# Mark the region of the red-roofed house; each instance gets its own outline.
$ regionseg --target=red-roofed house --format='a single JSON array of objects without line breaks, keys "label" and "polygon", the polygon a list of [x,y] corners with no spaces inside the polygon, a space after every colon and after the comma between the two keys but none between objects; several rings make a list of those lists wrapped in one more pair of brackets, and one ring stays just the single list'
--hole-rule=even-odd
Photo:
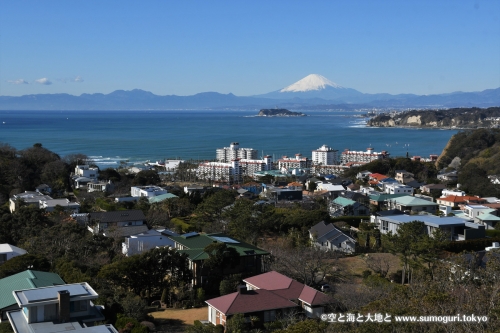
[{"label": "red-roofed house", "polygon": [[259,317],[260,323],[264,323],[276,320],[276,318],[285,315],[291,311],[302,312],[308,317],[318,317],[323,314],[325,305],[331,303],[331,298],[325,294],[277,272],[273,271],[262,274],[243,280],[247,285],[240,288],[238,292],[205,301],[208,305],[208,320],[215,325],[220,324],[225,325],[226,321],[233,315],[240,313],[247,317],[254,316]]}]

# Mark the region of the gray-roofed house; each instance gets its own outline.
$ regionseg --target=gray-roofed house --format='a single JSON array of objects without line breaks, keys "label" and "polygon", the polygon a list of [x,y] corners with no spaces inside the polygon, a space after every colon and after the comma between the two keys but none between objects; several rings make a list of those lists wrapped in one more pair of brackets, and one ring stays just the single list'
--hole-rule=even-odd
[{"label": "gray-roofed house", "polygon": [[17,256],[23,255],[27,253],[27,251],[18,247],[5,243],[4,244],[0,244],[0,265],[4,263],[4,262]]},{"label": "gray-roofed house", "polygon": [[351,253],[355,252],[356,240],[351,237],[343,232],[332,224],[327,224],[323,221],[322,221],[312,227],[309,231],[310,238],[314,245],[323,250],[329,250],[340,251],[344,252]]},{"label": "gray-roofed house", "polygon": [[102,232],[106,236],[115,235],[125,237],[147,231],[149,228],[144,224],[146,219],[143,212],[140,210],[121,210],[123,211],[100,212],[93,212],[88,214],[86,218],[86,223],[89,230],[95,234]]},{"label": "gray-roofed house", "polygon": [[0,279],[0,322],[7,320],[7,311],[19,309],[19,307],[14,298],[13,291],[16,290],[44,287],[65,284],[65,283],[58,274],[32,270],[27,270],[22,272]]},{"label": "gray-roofed house", "polygon": [[112,325],[94,325],[94,323],[106,320],[102,313],[103,307],[98,305],[94,305],[93,301],[99,296],[87,282],[82,283],[66,284],[29,289],[14,290],[12,293],[15,300],[20,309],[7,312],[7,316],[15,333],[57,333],[61,332],[82,333],[119,333]]}]

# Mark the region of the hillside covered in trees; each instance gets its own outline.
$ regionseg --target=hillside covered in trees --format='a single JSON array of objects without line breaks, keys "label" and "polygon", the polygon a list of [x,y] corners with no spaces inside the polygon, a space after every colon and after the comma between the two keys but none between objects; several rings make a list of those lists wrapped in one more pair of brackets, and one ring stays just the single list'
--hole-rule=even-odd
[{"label": "hillside covered in trees", "polygon": [[478,108],[455,108],[443,110],[414,110],[393,114],[381,114],[369,120],[367,126],[386,127],[422,127],[445,128],[473,128],[488,127],[486,128],[498,127],[500,123],[498,119],[500,116],[500,107],[491,107],[486,109]]},{"label": "hillside covered in trees", "polygon": [[492,184],[487,176],[500,174],[500,129],[479,129],[460,132],[452,137],[439,158],[437,163],[439,168],[447,168],[454,159],[456,164],[460,161],[458,167],[458,182],[466,192],[481,196],[496,196],[500,195],[500,190],[497,185]]}]

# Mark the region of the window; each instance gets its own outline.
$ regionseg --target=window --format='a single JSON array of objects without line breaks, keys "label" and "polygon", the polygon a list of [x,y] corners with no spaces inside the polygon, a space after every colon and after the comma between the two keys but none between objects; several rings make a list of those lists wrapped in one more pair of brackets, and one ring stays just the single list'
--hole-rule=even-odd
[{"label": "window", "polygon": [[276,321],[276,312],[275,310],[272,310],[268,311],[264,311],[264,322]]},{"label": "window", "polygon": [[383,221],[381,222],[382,228],[383,231],[388,231],[389,227],[388,229],[388,221]]},{"label": "window", "polygon": [[78,312],[87,311],[88,306],[88,302],[84,300],[82,301],[74,301],[70,303],[70,312]]}]

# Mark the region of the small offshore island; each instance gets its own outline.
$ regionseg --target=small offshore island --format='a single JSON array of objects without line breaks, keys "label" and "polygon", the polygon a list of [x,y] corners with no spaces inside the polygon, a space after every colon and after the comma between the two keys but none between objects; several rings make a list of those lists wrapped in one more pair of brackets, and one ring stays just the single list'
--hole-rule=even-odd
[{"label": "small offshore island", "polygon": [[302,117],[307,116],[306,114],[299,112],[293,112],[286,109],[261,109],[258,115],[258,116],[265,117]]}]

